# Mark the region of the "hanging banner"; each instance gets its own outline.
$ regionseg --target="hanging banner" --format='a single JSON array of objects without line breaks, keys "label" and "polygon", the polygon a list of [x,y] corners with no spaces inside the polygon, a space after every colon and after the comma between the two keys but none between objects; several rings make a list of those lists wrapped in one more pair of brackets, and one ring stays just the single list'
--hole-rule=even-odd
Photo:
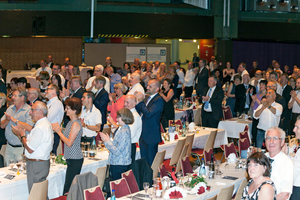
[{"label": "hanging banner", "polygon": [[135,57],[136,58],[139,58],[141,62],[146,60],[146,47],[126,47],[126,62],[134,62]]},{"label": "hanging banner", "polygon": [[151,61],[153,62],[157,61],[162,62],[166,62],[166,47],[147,47],[147,62]]}]

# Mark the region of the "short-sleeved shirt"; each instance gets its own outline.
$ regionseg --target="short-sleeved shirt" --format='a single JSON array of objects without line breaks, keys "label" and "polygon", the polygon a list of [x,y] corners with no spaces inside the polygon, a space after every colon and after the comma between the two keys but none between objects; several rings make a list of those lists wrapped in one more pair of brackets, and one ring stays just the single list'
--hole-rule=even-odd
[{"label": "short-sleeved shirt", "polygon": [[[101,124],[102,122],[102,116],[100,111],[93,105],[91,109],[87,111],[85,106],[82,107],[82,111],[80,117],[78,118],[84,119],[84,123],[87,125],[90,125],[95,126],[97,124]],[[83,132],[82,136],[92,137],[97,135],[97,132],[95,131],[93,131],[87,128],[83,127]]]},{"label": "short-sleeved shirt", "polygon": [[[34,124],[29,113],[31,109],[31,107],[26,103],[25,102],[24,106],[17,111],[16,112],[16,107],[15,105],[11,105],[6,111],[6,113],[10,115],[17,120],[24,122],[32,126]],[[21,141],[20,140],[12,131],[12,129],[11,125],[16,126],[16,124],[11,121],[9,121],[9,122],[5,128],[5,136],[9,144],[14,145],[22,145]],[[6,118],[6,116],[4,114],[3,117],[2,116],[1,121],[5,120]],[[26,135],[30,133],[26,131]]]}]

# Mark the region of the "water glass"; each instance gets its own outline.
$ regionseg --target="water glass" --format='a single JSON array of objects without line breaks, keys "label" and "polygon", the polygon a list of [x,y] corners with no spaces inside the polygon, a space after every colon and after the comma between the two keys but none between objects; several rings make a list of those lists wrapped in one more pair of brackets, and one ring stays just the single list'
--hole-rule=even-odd
[{"label": "water glass", "polygon": [[9,165],[11,168],[12,171],[15,164],[15,160],[14,159],[10,159],[9,161]]},{"label": "water glass", "polygon": [[147,191],[149,187],[150,186],[148,182],[144,182],[143,184],[143,188],[144,188],[146,195],[147,193]]}]

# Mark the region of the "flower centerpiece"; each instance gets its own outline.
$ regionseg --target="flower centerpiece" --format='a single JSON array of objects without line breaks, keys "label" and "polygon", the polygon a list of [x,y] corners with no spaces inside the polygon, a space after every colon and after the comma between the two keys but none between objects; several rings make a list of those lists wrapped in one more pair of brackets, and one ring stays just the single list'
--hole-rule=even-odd
[{"label": "flower centerpiece", "polygon": [[186,186],[192,188],[194,188],[198,183],[202,182],[206,184],[208,183],[206,182],[204,177],[200,176],[196,175],[198,174],[193,174],[192,177],[190,177],[188,181],[184,183],[185,185]]},{"label": "flower centerpiece", "polygon": [[65,159],[63,154],[59,154],[56,158],[55,161],[57,164],[61,164],[66,165],[67,163],[66,164],[66,159]]}]

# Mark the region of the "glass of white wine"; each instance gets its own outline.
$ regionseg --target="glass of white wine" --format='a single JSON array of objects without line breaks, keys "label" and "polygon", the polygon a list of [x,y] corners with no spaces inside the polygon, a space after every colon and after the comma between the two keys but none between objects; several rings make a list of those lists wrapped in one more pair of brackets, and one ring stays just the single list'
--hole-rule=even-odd
[{"label": "glass of white wine", "polygon": [[15,160],[14,159],[10,159],[9,161],[9,165],[11,168],[12,171],[15,164]]}]

